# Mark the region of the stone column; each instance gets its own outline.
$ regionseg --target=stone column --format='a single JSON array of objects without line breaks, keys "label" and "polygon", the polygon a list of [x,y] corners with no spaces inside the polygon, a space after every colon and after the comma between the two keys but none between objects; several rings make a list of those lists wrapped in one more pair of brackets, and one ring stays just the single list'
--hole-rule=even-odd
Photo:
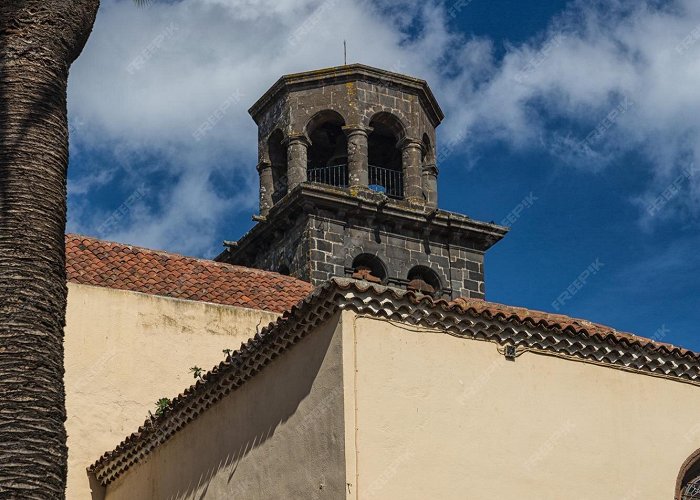
[{"label": "stone column", "polygon": [[424,203],[421,175],[422,151],[422,144],[420,140],[406,138],[401,142],[403,174],[404,176],[404,198],[410,202],[419,203]]},{"label": "stone column", "polygon": [[310,144],[306,136],[301,134],[290,136],[287,140],[287,179],[288,193],[298,185],[307,180],[307,151]]},{"label": "stone column", "polygon": [[348,183],[350,188],[367,188],[369,183],[368,178],[368,135],[371,131],[371,128],[356,125],[354,126],[344,126],[343,129],[347,137],[348,159]]},{"label": "stone column", "polygon": [[438,196],[437,183],[438,169],[435,164],[427,164],[422,166],[422,185],[423,193],[427,206],[433,208],[437,208],[438,204]]},{"label": "stone column", "polygon": [[273,198],[274,189],[275,189],[271,164],[266,161],[262,161],[256,166],[259,173],[260,183],[260,193],[259,191],[260,198],[259,205],[260,214],[263,216],[267,216],[274,203]]}]

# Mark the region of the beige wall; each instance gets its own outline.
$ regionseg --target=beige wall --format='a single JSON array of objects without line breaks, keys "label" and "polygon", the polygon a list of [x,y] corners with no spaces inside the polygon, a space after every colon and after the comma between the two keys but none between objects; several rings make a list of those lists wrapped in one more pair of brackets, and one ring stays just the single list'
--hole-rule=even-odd
[{"label": "beige wall", "polygon": [[225,358],[222,349],[235,349],[254,334],[257,325],[265,326],[276,318],[276,314],[255,310],[154,296],[138,293],[70,283],[69,288],[65,345],[67,422],[69,461],[67,497],[72,500],[91,499],[86,467],[138,428],[155,408],[154,402],[161,397],[172,398],[194,382],[190,367],[197,365],[207,370]]},{"label": "beige wall", "polygon": [[439,332],[404,326],[344,311],[334,333],[332,323],[315,332],[158,449],[149,459],[128,471],[108,488],[107,500],[139,498],[244,498],[249,499],[292,498],[513,500],[656,500],[673,497],[676,478],[683,461],[700,446],[700,388],[681,382],[529,352],[508,362],[493,343],[458,338]]},{"label": "beige wall", "polygon": [[[357,470],[358,489],[354,498],[400,499],[557,500],[565,499],[616,500],[656,500],[673,498],[675,483],[682,462],[700,446],[700,388],[692,385],[549,356],[526,353],[511,362],[498,353],[493,343],[462,339],[441,333],[410,331],[379,320],[358,318],[356,333],[345,331],[346,345],[356,336],[355,360],[356,382],[357,454],[347,470]],[[343,321],[351,329],[352,321]]]},{"label": "beige wall", "polygon": [[310,336],[276,359],[240,388],[227,396],[183,429],[149,456],[107,487],[106,500],[163,499],[336,499],[344,496],[345,487],[341,334],[337,314]]}]

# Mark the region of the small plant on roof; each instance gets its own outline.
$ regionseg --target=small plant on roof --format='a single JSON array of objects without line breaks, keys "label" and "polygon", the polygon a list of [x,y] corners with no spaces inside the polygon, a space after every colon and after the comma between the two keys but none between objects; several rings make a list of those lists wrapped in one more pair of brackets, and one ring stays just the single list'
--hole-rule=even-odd
[{"label": "small plant on roof", "polygon": [[199,380],[203,380],[202,373],[203,375],[203,370],[202,368],[195,365],[196,366],[191,367],[189,370],[193,375],[195,379]]},{"label": "small plant on roof", "polygon": [[156,409],[155,416],[158,417],[162,415],[170,404],[171,402],[172,401],[168,398],[163,397],[165,398],[161,398],[156,401]]},{"label": "small plant on roof", "polygon": [[231,349],[223,349],[222,351],[229,359],[232,356],[233,352],[233,350]]}]

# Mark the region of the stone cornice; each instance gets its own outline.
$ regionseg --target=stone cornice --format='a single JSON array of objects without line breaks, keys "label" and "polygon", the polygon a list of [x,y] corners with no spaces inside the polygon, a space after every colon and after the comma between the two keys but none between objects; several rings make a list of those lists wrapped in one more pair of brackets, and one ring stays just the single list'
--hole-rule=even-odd
[{"label": "stone cornice", "polygon": [[[472,240],[475,245],[474,250],[485,251],[503,238],[508,233],[508,228],[496,224],[481,222],[460,214],[437,209],[433,209],[420,204],[411,204],[404,200],[393,200],[382,194],[366,190],[358,190],[355,194],[348,189],[307,182],[298,186],[272,207],[266,218],[266,222],[257,224],[239,240],[239,244],[236,251],[244,251],[248,244],[254,244],[278,222],[287,228],[290,218],[295,218],[298,214],[312,212],[316,207],[331,208],[337,213],[344,212],[360,216],[365,220],[378,217],[415,227],[416,232],[428,235],[432,232],[445,234],[454,240],[460,238]],[[214,260],[221,261],[229,261],[229,251],[224,251]]]},{"label": "stone cornice", "polygon": [[282,93],[315,86],[322,84],[343,83],[360,80],[364,80],[389,86],[394,86],[409,92],[417,94],[435,128],[443,120],[444,114],[426,81],[408,76],[360,64],[351,64],[343,66],[333,67],[299,73],[284,75],[264,93],[249,110],[249,114],[255,119]]}]

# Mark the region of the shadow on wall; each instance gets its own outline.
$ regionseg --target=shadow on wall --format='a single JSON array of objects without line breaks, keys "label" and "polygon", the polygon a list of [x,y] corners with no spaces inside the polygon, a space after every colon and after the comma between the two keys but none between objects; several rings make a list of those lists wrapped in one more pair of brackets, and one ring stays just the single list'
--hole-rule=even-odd
[{"label": "shadow on wall", "polygon": [[[342,494],[345,487],[343,437],[342,373],[340,340],[333,343],[336,321],[330,321],[273,361],[244,385],[207,410],[107,488],[106,499],[139,498],[277,498],[308,494],[311,487],[318,491],[320,481],[324,481],[324,495]],[[93,500],[104,500],[104,488],[92,480]],[[338,463],[337,475],[331,466]]]}]

